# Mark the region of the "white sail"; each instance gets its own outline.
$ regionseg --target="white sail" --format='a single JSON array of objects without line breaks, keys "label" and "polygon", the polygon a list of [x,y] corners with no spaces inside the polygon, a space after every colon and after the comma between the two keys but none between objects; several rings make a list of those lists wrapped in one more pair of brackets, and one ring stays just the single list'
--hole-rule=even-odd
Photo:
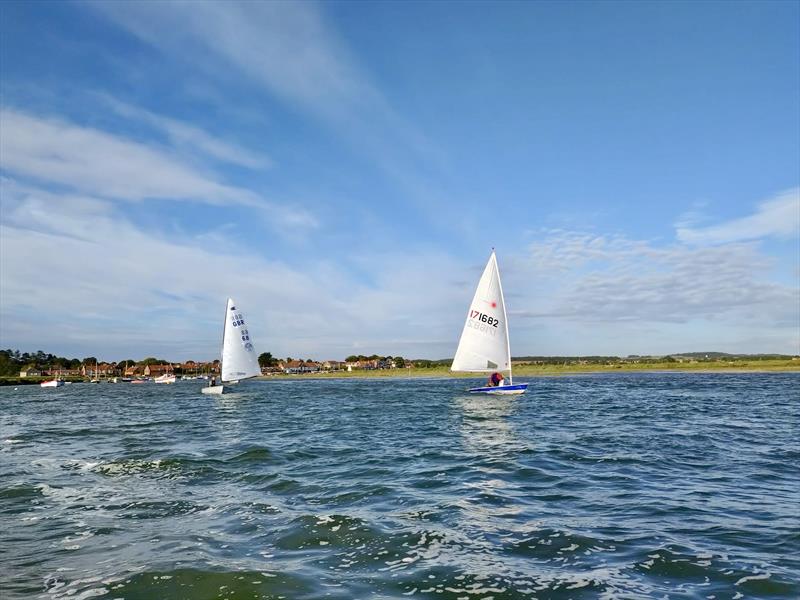
[{"label": "white sail", "polygon": [[480,279],[474,296],[469,308],[457,351],[451,367],[451,371],[477,372],[510,371],[510,354],[505,306],[496,257],[493,251]]},{"label": "white sail", "polygon": [[251,336],[242,313],[237,307],[233,300],[229,298],[227,302],[223,336],[222,361],[222,367],[221,378],[223,382],[240,380],[257,376],[261,374]]}]

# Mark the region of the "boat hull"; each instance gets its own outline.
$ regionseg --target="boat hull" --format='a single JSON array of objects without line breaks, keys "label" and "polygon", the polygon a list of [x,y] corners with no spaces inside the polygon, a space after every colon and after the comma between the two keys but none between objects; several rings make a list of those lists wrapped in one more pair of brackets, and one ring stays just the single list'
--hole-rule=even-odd
[{"label": "boat hull", "polygon": [[65,382],[61,380],[49,380],[51,381],[47,381],[40,383],[40,387],[59,387],[64,386]]},{"label": "boat hull", "polygon": [[221,395],[227,391],[224,385],[216,385],[214,386],[207,386],[200,389],[203,394],[216,395]]},{"label": "boat hull", "polygon": [[467,393],[476,394],[505,395],[520,395],[525,393],[529,384],[523,383],[524,384],[519,384],[491,387],[493,386],[487,386],[469,389]]}]

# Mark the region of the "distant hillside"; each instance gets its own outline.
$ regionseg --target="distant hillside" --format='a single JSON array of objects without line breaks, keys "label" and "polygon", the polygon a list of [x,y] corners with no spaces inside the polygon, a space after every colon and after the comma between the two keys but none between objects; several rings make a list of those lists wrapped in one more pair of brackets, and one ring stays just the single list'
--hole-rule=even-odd
[{"label": "distant hillside", "polygon": [[671,355],[674,357],[681,357],[697,359],[735,359],[764,360],[791,359],[793,355],[773,354],[733,354],[721,352],[688,352]]},{"label": "distant hillside", "polygon": [[516,363],[547,364],[594,364],[617,363],[628,363],[632,362],[647,363],[683,361],[718,361],[723,360],[728,361],[753,360],[791,360],[793,355],[771,354],[734,354],[719,352],[689,352],[687,353],[678,353],[667,355],[629,355],[625,357],[592,355],[576,356],[528,356],[512,357],[512,361]]}]

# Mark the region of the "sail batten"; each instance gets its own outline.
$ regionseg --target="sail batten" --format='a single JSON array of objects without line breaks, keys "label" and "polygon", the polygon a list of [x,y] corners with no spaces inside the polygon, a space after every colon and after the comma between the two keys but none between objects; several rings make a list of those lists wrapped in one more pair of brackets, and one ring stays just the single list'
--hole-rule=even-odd
[{"label": "sail batten", "polygon": [[506,313],[501,283],[495,253],[492,252],[478,284],[476,291],[468,310],[466,320],[455,356],[451,367],[451,371],[470,372],[510,371],[511,367]]}]

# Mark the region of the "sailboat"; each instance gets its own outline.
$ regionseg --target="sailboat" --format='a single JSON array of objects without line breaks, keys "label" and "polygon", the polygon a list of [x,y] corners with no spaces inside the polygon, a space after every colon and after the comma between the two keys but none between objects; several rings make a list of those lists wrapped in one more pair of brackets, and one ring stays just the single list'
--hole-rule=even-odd
[{"label": "sailboat", "polygon": [[458,347],[451,368],[455,372],[508,372],[509,378],[508,384],[503,385],[503,379],[498,386],[486,386],[469,389],[468,393],[480,393],[510,395],[523,394],[528,387],[527,383],[513,384],[510,347],[507,318],[502,288],[496,256],[493,249],[479,282],[469,309]]},{"label": "sailboat", "polygon": [[89,383],[91,383],[95,384],[100,382],[99,377],[99,366],[97,360],[95,364],[94,376],[90,381]]},{"label": "sailboat", "polygon": [[242,380],[262,375],[260,369],[251,337],[245,323],[242,312],[237,309],[233,299],[228,298],[226,308],[223,329],[223,336],[221,356],[221,383],[217,385],[212,385],[202,388],[202,394],[222,394],[230,390],[223,385],[227,383],[232,384]]}]

